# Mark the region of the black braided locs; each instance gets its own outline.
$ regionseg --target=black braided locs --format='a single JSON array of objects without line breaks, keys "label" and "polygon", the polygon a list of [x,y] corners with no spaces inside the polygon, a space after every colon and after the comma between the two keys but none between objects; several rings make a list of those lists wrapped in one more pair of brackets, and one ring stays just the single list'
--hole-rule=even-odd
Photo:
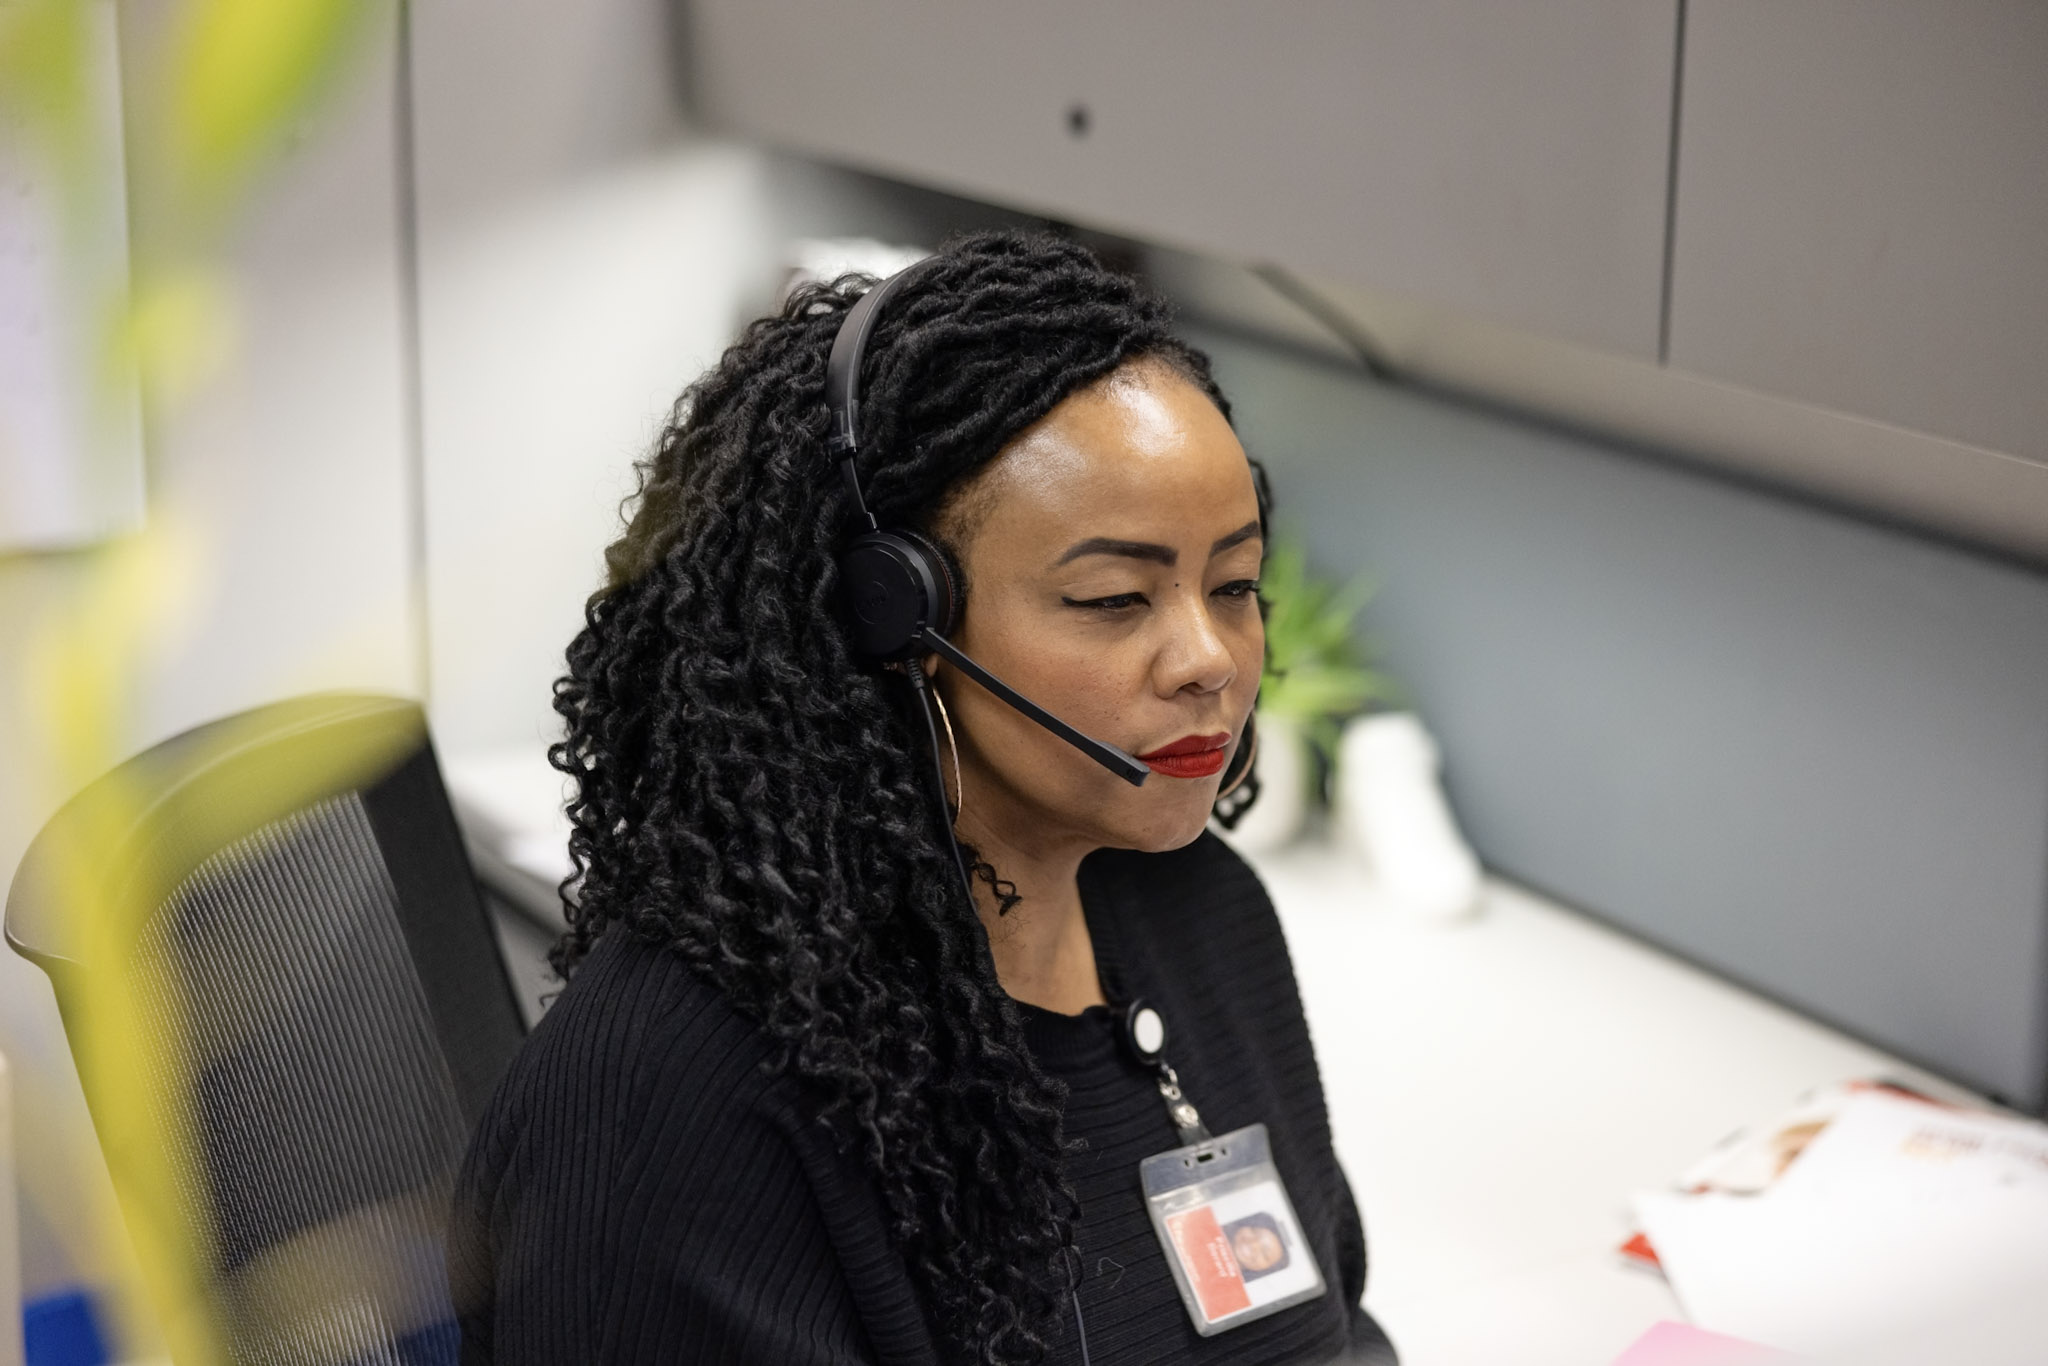
[{"label": "black braided locs", "polygon": [[[825,1121],[858,1148],[885,1199],[894,1238],[923,1293],[946,1361],[1035,1362],[1058,1333],[1074,1198],[1062,1175],[1061,1090],[1031,1059],[1016,1008],[999,986],[983,929],[965,906],[898,681],[855,662],[837,620],[835,552],[850,525],[847,499],[826,449],[825,360],[844,312],[872,281],[850,277],[797,290],[779,314],[757,321],[678,402],[641,476],[628,531],[607,551],[608,584],[590,599],[553,699],[567,732],[550,759],[575,780],[570,847],[578,883],[555,966],[567,974],[612,924],[677,951],[777,1044],[779,1062],[818,1096]],[[927,528],[949,492],[1061,399],[1135,358],[1155,357],[1206,390],[1228,415],[1204,357],[1172,336],[1165,306],[1070,242],[1048,236],[990,232],[953,241],[883,313],[863,367],[864,481],[870,505],[883,522]]]}]

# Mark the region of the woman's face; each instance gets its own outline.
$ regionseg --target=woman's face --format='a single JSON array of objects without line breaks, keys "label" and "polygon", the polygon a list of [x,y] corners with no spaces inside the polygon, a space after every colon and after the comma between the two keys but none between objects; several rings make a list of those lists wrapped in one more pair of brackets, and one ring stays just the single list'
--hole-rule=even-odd
[{"label": "woman's face", "polygon": [[960,746],[964,834],[989,832],[1014,849],[1051,855],[1066,845],[1166,850],[1193,841],[1203,827],[1256,695],[1265,640],[1255,591],[1263,552],[1253,480],[1245,453],[1227,422],[1204,392],[1162,363],[1139,360],[1071,396],[1019,436],[947,502],[936,529],[957,549],[970,588],[954,643],[1027,696],[1086,733],[1148,760],[1154,773],[1134,788],[942,663],[933,669]]}]

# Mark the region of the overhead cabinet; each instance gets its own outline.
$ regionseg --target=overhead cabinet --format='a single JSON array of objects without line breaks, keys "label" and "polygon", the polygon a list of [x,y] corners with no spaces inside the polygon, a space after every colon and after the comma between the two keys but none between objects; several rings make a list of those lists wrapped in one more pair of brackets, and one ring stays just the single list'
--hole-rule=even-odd
[{"label": "overhead cabinet", "polygon": [[1677,368],[2048,463],[2048,7],[2037,0],[1931,0],[1873,5],[1864,0],[1695,0],[1689,5],[1676,195],[1670,363]]},{"label": "overhead cabinet", "polygon": [[909,180],[1159,242],[1356,281],[1515,326],[1627,354],[1654,358],[1658,340],[1676,9],[1632,0],[1557,0],[1536,6],[1467,0],[1297,0],[1279,5],[1183,0],[694,0],[685,11],[693,104],[715,127]]}]

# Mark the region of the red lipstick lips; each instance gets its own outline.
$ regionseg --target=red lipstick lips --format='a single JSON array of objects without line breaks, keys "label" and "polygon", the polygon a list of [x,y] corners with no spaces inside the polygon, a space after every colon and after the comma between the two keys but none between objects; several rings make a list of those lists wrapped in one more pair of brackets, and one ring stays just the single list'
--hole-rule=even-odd
[{"label": "red lipstick lips", "polygon": [[1212,776],[1221,771],[1225,763],[1225,751],[1231,736],[1226,733],[1188,736],[1137,757],[1155,772],[1168,777],[1193,779]]}]

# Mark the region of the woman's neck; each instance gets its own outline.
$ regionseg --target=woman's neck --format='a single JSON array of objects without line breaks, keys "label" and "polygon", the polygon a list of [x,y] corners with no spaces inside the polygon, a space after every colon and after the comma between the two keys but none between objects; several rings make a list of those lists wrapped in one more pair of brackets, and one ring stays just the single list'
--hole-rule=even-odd
[{"label": "woman's neck", "polygon": [[960,832],[1002,879],[1015,885],[1020,901],[1005,914],[988,884],[975,879],[976,907],[987,934],[999,982],[1011,998],[1061,1014],[1074,1015],[1089,1007],[1106,1003],[1078,888],[1078,866],[1087,850],[1068,844],[1033,850],[973,822],[971,813]]}]

